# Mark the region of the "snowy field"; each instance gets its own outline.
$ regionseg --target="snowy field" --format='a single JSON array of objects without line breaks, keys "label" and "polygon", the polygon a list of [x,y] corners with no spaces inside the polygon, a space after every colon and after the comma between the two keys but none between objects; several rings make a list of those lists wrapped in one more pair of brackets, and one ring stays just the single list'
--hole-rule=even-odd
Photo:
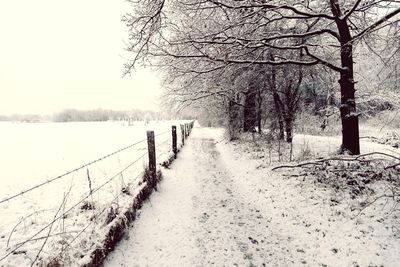
[{"label": "snowy field", "polygon": [[[108,220],[126,205],[128,204],[140,184],[144,167],[147,163],[147,151],[146,130],[154,130],[155,134],[157,159],[158,163],[167,158],[171,149],[171,125],[177,125],[178,145],[181,139],[179,124],[184,122],[136,122],[131,126],[118,122],[62,123],[18,123],[4,122],[0,123],[0,158],[1,162],[0,177],[0,266],[29,266],[33,263],[47,263],[50,259],[68,261],[68,258],[80,259],[84,262],[85,251],[94,247],[101,238]],[[102,157],[126,147],[126,149],[103,159]],[[17,195],[31,188],[34,190]],[[90,165],[76,169],[87,164]],[[102,159],[93,163],[96,159]]]}]

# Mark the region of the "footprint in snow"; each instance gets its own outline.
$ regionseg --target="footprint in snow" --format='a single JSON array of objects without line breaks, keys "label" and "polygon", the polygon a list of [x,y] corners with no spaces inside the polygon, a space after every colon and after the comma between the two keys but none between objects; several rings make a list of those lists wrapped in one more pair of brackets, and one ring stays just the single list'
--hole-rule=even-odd
[{"label": "footprint in snow", "polygon": [[201,217],[200,220],[201,223],[205,223],[209,218],[209,215],[208,214],[204,212]]}]

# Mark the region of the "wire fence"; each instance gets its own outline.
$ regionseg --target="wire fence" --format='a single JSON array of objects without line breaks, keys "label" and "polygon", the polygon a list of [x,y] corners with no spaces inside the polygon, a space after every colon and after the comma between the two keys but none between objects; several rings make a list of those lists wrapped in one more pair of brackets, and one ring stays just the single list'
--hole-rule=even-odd
[{"label": "wire fence", "polygon": [[[0,200],[0,217],[4,220],[0,227],[0,263],[9,266],[31,266],[49,264],[53,261],[58,262],[70,262],[74,259],[81,259],[103,239],[107,230],[114,219],[130,207],[133,199],[145,182],[144,178],[144,170],[148,164],[146,139],[141,139],[129,145],[44,181],[4,198]],[[182,136],[187,137],[186,131],[190,131],[193,126],[193,122],[183,125],[184,131],[176,131],[178,135],[171,135],[171,130],[155,134],[155,145],[157,153],[157,160],[160,164],[174,153],[173,138],[177,140],[183,140]],[[182,141],[176,141],[176,146],[182,146]]]}]

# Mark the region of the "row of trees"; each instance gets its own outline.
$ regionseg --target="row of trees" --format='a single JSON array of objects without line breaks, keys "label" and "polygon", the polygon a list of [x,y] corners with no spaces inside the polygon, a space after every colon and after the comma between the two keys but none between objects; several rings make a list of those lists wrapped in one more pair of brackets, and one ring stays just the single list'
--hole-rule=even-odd
[{"label": "row of trees", "polygon": [[[291,142],[293,123],[296,111],[300,108],[301,95],[318,98],[326,94],[325,103],[335,102],[332,89],[339,86],[339,107],[342,126],[342,151],[358,155],[360,151],[358,121],[359,113],[356,108],[355,87],[355,58],[357,54],[374,53],[381,57],[385,66],[396,66],[395,60],[398,56],[400,2],[396,0],[308,0],[302,1],[286,0],[132,0],[132,11],[124,17],[129,33],[129,50],[133,55],[132,60],[125,65],[127,74],[138,64],[147,64],[157,67],[165,74],[166,94],[171,104],[183,108],[187,106],[219,106],[227,112],[230,128],[242,123],[244,131],[251,131],[262,123],[263,113],[273,110],[280,139],[286,134],[287,141]],[[316,89],[325,93],[315,93]]]}]

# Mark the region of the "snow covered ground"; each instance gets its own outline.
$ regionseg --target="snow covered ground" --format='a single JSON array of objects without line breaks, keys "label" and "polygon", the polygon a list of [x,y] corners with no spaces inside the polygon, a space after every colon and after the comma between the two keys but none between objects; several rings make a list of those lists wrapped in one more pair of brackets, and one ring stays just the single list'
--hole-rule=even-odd
[{"label": "snow covered ground", "polygon": [[[235,142],[231,143],[225,142],[222,129],[202,128],[195,128],[188,142],[169,170],[163,170],[164,179],[159,186],[159,191],[154,193],[142,208],[140,216],[133,224],[129,233],[107,260],[104,266],[309,266],[398,266],[400,261],[400,244],[399,229],[394,228],[398,222],[387,219],[380,213],[385,204],[378,202],[361,213],[354,207],[356,203],[344,195],[338,196],[328,187],[316,184],[313,180],[294,176],[299,170],[293,169],[286,171],[271,171],[271,167],[277,165],[276,156],[271,162],[266,155],[268,150],[254,151],[260,144],[250,148],[248,143]],[[318,153],[322,156],[334,152],[340,142],[338,138],[303,136],[296,136],[294,147],[294,158],[299,157],[307,142],[311,153]],[[363,143],[364,151],[390,148],[371,143]]]},{"label": "snow covered ground", "polygon": [[[147,151],[146,130],[155,130],[156,139],[157,156],[158,163],[167,158],[171,147],[171,125],[178,125],[178,144],[180,144],[179,122],[163,121],[165,122],[135,122],[134,126],[124,125],[120,122],[66,123],[0,123],[0,130],[2,137],[0,141],[0,159],[1,163],[0,176],[0,266],[29,266],[34,262],[47,262],[51,259],[62,262],[69,262],[72,266],[90,249],[96,246],[102,239],[107,229],[107,222],[112,211],[119,211],[131,203],[142,177],[143,168],[147,163]],[[119,149],[137,143],[137,144],[116,154],[59,178],[47,184],[47,181]],[[44,184],[26,193],[6,201],[8,198],[42,183]]]}]

